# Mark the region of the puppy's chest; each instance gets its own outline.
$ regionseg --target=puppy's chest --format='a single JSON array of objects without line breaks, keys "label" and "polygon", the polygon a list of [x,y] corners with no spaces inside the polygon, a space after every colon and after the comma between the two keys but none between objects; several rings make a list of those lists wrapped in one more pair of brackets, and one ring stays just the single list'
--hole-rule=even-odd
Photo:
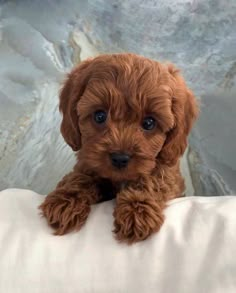
[{"label": "puppy's chest", "polygon": [[120,191],[126,187],[127,183],[128,182],[115,183],[117,184],[112,183],[109,179],[102,179],[97,183],[98,191],[99,189],[99,194],[101,198],[99,202],[107,201],[116,198],[116,196]]}]

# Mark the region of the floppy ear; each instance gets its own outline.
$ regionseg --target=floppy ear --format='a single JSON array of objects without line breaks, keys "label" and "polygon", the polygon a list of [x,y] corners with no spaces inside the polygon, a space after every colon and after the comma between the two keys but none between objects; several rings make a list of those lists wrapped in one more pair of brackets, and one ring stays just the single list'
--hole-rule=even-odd
[{"label": "floppy ear", "polygon": [[76,106],[86,87],[89,78],[89,74],[88,67],[92,60],[93,59],[89,59],[82,62],[74,69],[69,73],[60,93],[60,98],[59,107],[61,114],[62,112],[63,117],[61,125],[61,132],[64,138],[67,143],[74,151],[78,151],[81,146],[81,136],[79,128],[78,116],[76,110]]},{"label": "floppy ear", "polygon": [[179,73],[179,70],[172,65],[168,65],[168,70],[171,75],[173,79],[174,89],[173,88],[174,95],[172,99],[172,112],[175,119],[175,123],[174,128],[170,130],[167,136],[166,140],[162,149],[158,156],[162,163],[170,166],[174,165],[183,154],[187,146],[187,137],[198,115],[198,107],[197,102],[193,94],[187,87],[183,79]]}]

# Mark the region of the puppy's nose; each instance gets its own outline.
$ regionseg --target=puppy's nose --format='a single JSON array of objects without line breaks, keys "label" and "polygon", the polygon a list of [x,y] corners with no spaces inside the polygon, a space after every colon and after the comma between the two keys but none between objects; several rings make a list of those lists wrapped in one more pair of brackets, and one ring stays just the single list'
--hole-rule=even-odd
[{"label": "puppy's nose", "polygon": [[125,168],[128,164],[130,159],[130,156],[128,154],[122,153],[111,153],[110,155],[112,163],[113,166],[119,169]]}]

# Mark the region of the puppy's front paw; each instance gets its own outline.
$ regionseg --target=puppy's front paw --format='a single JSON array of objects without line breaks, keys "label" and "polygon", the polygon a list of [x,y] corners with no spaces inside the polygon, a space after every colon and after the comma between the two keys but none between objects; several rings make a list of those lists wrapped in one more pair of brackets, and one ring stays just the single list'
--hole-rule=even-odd
[{"label": "puppy's front paw", "polygon": [[116,238],[120,241],[124,241],[130,244],[135,242],[144,240],[150,235],[155,232],[159,230],[164,221],[164,217],[162,213],[162,210],[155,200],[151,198],[146,198],[142,196],[138,201],[137,196],[133,196],[133,199],[129,194],[129,197],[122,196],[123,198],[119,200],[114,212],[115,221],[114,222]]},{"label": "puppy's front paw", "polygon": [[46,197],[45,201],[41,204],[40,208],[42,212],[42,215],[46,218],[48,223],[51,227],[55,229],[55,235],[62,235],[67,233],[73,230],[79,230],[85,222],[89,214],[90,210],[90,206],[86,198],[79,198],[73,197],[66,195],[61,194],[59,195],[52,193]]}]

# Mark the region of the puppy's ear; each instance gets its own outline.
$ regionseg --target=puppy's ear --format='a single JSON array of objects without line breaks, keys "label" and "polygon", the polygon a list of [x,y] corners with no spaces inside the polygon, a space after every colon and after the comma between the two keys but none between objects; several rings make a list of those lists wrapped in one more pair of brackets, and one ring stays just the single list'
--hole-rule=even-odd
[{"label": "puppy's ear", "polygon": [[174,94],[172,100],[172,111],[175,119],[175,123],[174,128],[170,130],[167,136],[166,140],[162,149],[158,156],[162,163],[170,166],[174,165],[183,154],[187,146],[187,137],[198,115],[198,107],[197,102],[193,94],[187,87],[184,80],[181,76],[178,69],[177,69],[172,65],[168,65],[168,70],[172,77],[174,87],[173,92]]},{"label": "puppy's ear", "polygon": [[89,79],[89,73],[88,68],[93,59],[89,59],[82,62],[74,69],[69,73],[60,93],[59,102],[59,108],[63,116],[61,127],[61,132],[64,138],[67,143],[74,151],[78,151],[81,146],[81,133],[80,135],[78,116],[76,110],[76,106],[86,87],[87,83]]}]

